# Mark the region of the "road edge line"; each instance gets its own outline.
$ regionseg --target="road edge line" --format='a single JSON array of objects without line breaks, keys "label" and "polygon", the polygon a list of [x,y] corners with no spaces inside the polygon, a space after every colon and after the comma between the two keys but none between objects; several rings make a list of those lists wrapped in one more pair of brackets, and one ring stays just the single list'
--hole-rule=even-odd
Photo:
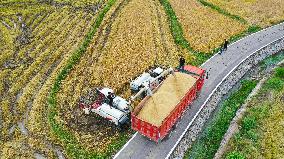
[{"label": "road edge line", "polygon": [[128,146],[129,143],[137,136],[138,132],[136,132],[132,137],[129,141],[128,139],[128,142],[125,144],[124,145],[119,151],[120,152],[117,152],[115,156],[114,155],[113,159],[116,159],[124,149],[127,145]]}]

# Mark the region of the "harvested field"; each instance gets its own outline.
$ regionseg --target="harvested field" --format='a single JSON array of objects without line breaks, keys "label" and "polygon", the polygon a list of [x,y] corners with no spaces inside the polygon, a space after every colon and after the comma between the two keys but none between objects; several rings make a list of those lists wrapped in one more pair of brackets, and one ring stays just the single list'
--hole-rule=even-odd
[{"label": "harvested field", "polygon": [[194,86],[196,79],[190,75],[183,73],[176,72],[175,75],[169,75],[169,77],[165,80],[161,86],[145,103],[138,115],[139,118],[152,124],[158,127],[162,124],[163,121],[170,113],[180,101],[192,86]]},{"label": "harvested field", "polygon": [[[8,145],[13,145],[14,139],[20,135],[24,136],[21,141],[25,142],[31,155],[36,151],[51,157],[54,152],[45,144],[49,141],[57,142],[50,132],[48,125],[47,110],[47,99],[53,82],[59,71],[66,63],[70,55],[78,46],[96,18],[95,13],[89,13],[79,10],[75,11],[67,7],[57,8],[44,4],[34,3],[30,6],[15,2],[6,4],[0,7],[1,12],[0,23],[0,36],[0,45],[1,43],[0,51],[4,50],[0,56],[0,98],[1,112],[3,121],[1,124],[1,139],[9,142],[9,144],[4,144],[2,148],[12,153],[17,150]],[[13,128],[17,129],[19,121],[23,123],[23,129],[13,136]],[[19,146],[26,146],[23,144],[16,144]]]}]

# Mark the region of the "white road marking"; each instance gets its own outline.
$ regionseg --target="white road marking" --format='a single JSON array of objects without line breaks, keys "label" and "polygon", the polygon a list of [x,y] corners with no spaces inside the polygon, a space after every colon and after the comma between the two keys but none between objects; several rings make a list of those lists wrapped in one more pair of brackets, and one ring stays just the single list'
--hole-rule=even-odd
[{"label": "white road marking", "polygon": [[135,138],[138,133],[137,131],[132,137],[129,141],[128,139],[128,141],[120,150],[113,158],[114,159],[116,159],[124,149],[124,148],[128,146],[129,143]]}]

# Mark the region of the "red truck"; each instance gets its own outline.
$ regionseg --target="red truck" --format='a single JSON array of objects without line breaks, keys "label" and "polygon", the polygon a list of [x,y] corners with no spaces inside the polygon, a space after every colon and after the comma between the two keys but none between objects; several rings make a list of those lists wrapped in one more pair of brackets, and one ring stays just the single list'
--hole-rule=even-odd
[{"label": "red truck", "polygon": [[[183,74],[188,78],[194,78],[194,80],[191,79],[192,83],[187,85],[189,88],[180,87],[186,89],[183,94],[179,95],[179,99],[174,97],[176,95],[175,91],[168,91],[174,88],[170,82],[176,81],[173,74],[172,80],[168,77],[152,90],[153,95],[147,96],[135,107],[131,114],[131,123],[132,129],[138,132],[156,142],[160,141],[168,135],[172,128],[177,122],[182,115],[182,114],[186,109],[193,101],[197,96],[198,92],[200,92],[203,85],[204,84],[205,70],[194,66],[186,65],[182,71],[175,70],[174,74],[178,73],[179,76]],[[151,113],[153,106],[154,99],[161,103],[154,109],[159,109],[163,111],[168,110],[163,114],[161,112],[155,113]],[[165,98],[164,101],[161,96],[165,96],[169,97],[172,93],[173,98],[169,99]],[[173,100],[177,102],[175,104],[171,103]],[[160,118],[159,114],[165,115]],[[183,91],[177,91],[178,94]],[[173,81],[167,82],[168,79]],[[181,80],[180,84],[184,84]],[[167,100],[171,100],[169,103]]]}]

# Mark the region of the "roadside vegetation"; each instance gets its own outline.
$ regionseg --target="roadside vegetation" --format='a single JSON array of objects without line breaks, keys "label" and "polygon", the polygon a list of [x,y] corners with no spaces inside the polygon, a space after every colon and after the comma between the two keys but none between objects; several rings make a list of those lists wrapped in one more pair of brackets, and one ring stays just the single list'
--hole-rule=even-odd
[{"label": "roadside vegetation", "polygon": [[184,158],[192,158],[196,159],[209,158],[213,158],[215,154],[219,147],[221,141],[229,126],[231,121],[234,117],[237,111],[240,107],[244,103],[248,96],[255,87],[257,83],[257,81],[255,81],[245,80],[241,82],[241,86],[240,89],[233,93],[220,105],[220,109],[213,118],[207,125],[208,125],[203,131],[199,138],[188,151],[185,156]]},{"label": "roadside vegetation", "polygon": [[250,159],[257,158],[280,158],[284,156],[283,146],[284,142],[283,138],[284,128],[283,130],[284,114],[284,107],[283,109],[284,101],[284,66],[282,63],[282,67],[276,68],[272,77],[266,81],[262,88],[249,104],[244,116],[239,122],[239,130],[233,137],[230,141],[227,147],[227,151],[223,157],[229,159],[242,159],[246,158]]}]

